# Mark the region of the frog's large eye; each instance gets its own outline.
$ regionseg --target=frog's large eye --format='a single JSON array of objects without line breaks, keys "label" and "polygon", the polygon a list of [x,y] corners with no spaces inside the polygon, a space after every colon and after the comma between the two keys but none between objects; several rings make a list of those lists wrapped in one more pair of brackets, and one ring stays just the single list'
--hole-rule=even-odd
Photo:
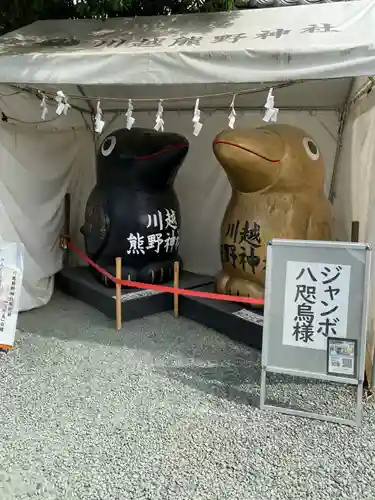
[{"label": "frog's large eye", "polygon": [[310,139],[312,138],[304,137],[303,142],[304,148],[306,152],[310,159],[315,161],[319,159],[320,157],[320,152],[318,147],[314,140]]},{"label": "frog's large eye", "polygon": [[107,138],[106,138],[101,147],[101,152],[103,156],[109,156],[113,151],[116,145],[116,138],[115,136],[111,136]]}]

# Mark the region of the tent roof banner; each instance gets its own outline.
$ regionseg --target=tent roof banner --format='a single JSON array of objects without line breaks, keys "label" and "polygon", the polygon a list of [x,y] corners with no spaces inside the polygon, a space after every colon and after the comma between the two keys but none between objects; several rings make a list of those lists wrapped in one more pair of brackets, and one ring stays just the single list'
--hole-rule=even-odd
[{"label": "tent roof banner", "polygon": [[228,12],[155,17],[139,17],[131,19],[40,21],[0,38],[0,82],[26,84],[124,84],[129,85],[152,84],[191,84],[261,82],[301,79],[336,78],[375,74],[375,2],[370,0],[356,1],[251,10],[236,10]]}]

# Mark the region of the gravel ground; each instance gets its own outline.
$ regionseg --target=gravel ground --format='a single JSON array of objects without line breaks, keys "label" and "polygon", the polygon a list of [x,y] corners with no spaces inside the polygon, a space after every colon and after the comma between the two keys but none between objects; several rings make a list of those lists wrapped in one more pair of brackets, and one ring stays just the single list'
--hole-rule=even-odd
[{"label": "gravel ground", "polygon": [[[22,314],[19,322],[20,332],[14,351],[0,360],[0,417],[2,442],[0,449],[0,500],[42,499],[47,500],[261,500],[344,499],[373,500],[375,496],[375,407],[367,402],[363,429],[357,429],[260,411],[258,407],[260,355],[186,319],[175,320],[169,313],[126,324],[120,333],[113,331],[113,323],[89,307],[57,293],[50,304],[42,309]],[[351,389],[271,379],[271,398],[307,404],[343,413],[355,404]]]}]

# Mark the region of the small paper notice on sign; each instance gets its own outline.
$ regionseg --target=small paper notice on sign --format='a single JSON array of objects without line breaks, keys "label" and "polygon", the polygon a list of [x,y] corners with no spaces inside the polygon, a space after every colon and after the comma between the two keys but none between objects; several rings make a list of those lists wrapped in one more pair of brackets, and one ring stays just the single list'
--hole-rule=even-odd
[{"label": "small paper notice on sign", "polygon": [[328,361],[327,373],[333,375],[355,377],[356,363],[356,340],[329,338],[327,340],[328,347],[327,351]]},{"label": "small paper notice on sign", "polygon": [[233,315],[250,322],[254,323],[258,325],[263,326],[263,316],[243,308],[238,311],[234,312]]}]

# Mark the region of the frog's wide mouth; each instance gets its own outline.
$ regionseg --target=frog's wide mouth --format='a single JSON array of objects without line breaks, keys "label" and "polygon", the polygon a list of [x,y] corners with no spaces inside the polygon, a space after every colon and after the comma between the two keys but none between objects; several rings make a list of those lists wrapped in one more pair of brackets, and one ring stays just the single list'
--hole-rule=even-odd
[{"label": "frog's wide mouth", "polygon": [[182,143],[180,144],[172,145],[145,155],[140,156],[136,156],[128,155],[125,153],[120,155],[120,158],[124,160],[141,160],[139,161],[151,159],[159,155],[170,152],[175,151],[181,150],[183,149],[188,150],[190,144],[186,143]]},{"label": "frog's wide mouth", "polygon": [[272,163],[278,163],[282,160],[278,159],[272,159],[266,156],[256,152],[252,150],[241,145],[237,144],[233,142],[220,140],[215,140],[213,145],[217,145],[221,144],[231,146],[242,150],[246,152],[254,155],[262,159]]},{"label": "frog's wide mouth", "polygon": [[145,160],[167,152],[175,151],[183,149],[188,149],[190,144],[186,143],[183,143],[179,144],[173,145],[154,152],[147,155],[139,156],[136,157],[137,160]]}]

